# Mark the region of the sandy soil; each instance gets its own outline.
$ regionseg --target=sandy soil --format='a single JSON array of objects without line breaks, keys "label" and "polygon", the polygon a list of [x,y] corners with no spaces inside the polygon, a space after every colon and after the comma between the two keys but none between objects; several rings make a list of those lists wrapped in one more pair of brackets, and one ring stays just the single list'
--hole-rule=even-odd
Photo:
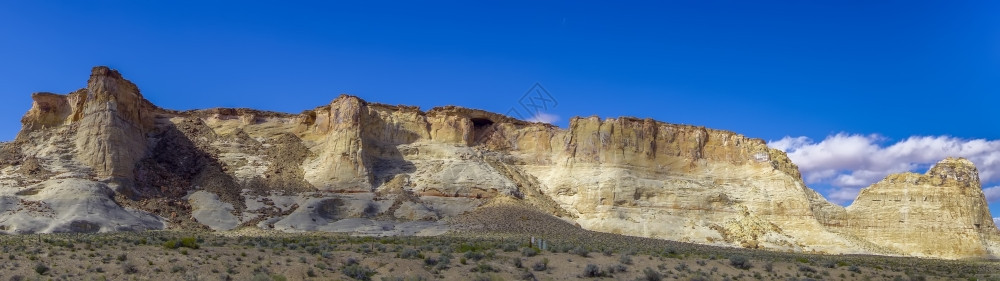
[{"label": "sandy soil", "polygon": [[[655,251],[644,249],[618,251],[564,242],[546,241],[547,251],[535,251],[527,247],[531,238],[482,238],[462,236],[372,238],[325,234],[275,234],[183,232],[158,231],[152,232],[87,235],[34,235],[1,237],[0,280],[351,280],[350,269],[361,269],[360,280],[469,280],[658,280],[716,280],[831,280],[968,280],[971,276],[985,281],[1000,278],[1000,265],[988,262],[956,262],[877,257],[845,257],[841,259],[819,256],[785,255],[773,252],[770,256],[752,252],[741,255],[721,251],[716,254],[699,250],[672,248]],[[750,267],[742,269],[733,264],[742,257]],[[921,263],[945,265],[932,268]],[[589,265],[598,269],[587,271]]]}]

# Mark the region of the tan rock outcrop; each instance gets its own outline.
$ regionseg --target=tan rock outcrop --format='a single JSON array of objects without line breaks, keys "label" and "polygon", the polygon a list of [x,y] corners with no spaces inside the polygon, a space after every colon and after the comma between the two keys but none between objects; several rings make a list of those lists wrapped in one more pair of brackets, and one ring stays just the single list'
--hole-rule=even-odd
[{"label": "tan rock outcrop", "polygon": [[71,108],[66,96],[46,92],[32,94],[33,103],[31,108],[22,119],[23,129],[28,131],[48,128],[63,125],[74,109]]},{"label": "tan rock outcrop", "polygon": [[368,172],[368,164],[362,145],[362,124],[365,104],[358,97],[342,96],[332,102],[329,106],[314,110],[315,116],[314,123],[306,129],[308,134],[318,136],[317,149],[318,156],[305,164],[305,179],[314,186],[321,189],[326,190],[361,192],[371,191],[371,177]]},{"label": "tan rock outcrop", "polygon": [[838,228],[862,238],[909,255],[948,258],[963,258],[995,255],[999,249],[991,249],[991,241],[997,241],[999,232],[992,219],[979,182],[978,171],[971,161],[960,158],[949,158],[939,162],[923,175],[912,173],[894,174],[867,188],[863,189],[855,201],[848,207],[846,217]]},{"label": "tan rock outcrop", "polygon": [[[359,231],[363,233],[440,233],[443,224],[424,222],[396,225],[392,221],[442,220],[469,212],[488,202],[517,202],[574,222],[589,230],[717,245],[808,252],[908,255],[948,258],[988,257],[997,255],[1000,236],[989,215],[974,166],[964,159],[945,159],[924,175],[910,174],[894,175],[864,190],[848,209],[831,203],[804,184],[797,168],[783,152],[767,147],[765,141],[726,131],[627,117],[602,119],[597,117],[573,118],[566,129],[547,124],[526,122],[495,113],[452,106],[434,108],[425,112],[416,107],[372,103],[346,94],[323,106],[297,114],[222,108],[182,112],[160,109],[143,99],[135,85],[106,67],[95,67],[86,88],[65,96],[45,93],[33,94],[33,106],[22,120],[24,127],[16,142],[4,146],[0,166],[0,202],[16,202],[20,192],[57,174],[83,181],[112,179],[117,202],[161,216],[172,228],[206,224],[219,229],[252,226],[290,231]],[[186,200],[182,197],[196,192],[208,200]]]},{"label": "tan rock outcrop", "polygon": [[131,178],[134,166],[146,151],[145,133],[152,128],[153,117],[156,107],[144,99],[135,85],[121,76],[119,72],[100,66],[93,68],[87,87],[65,96],[48,93],[38,93],[31,95],[34,101],[31,109],[22,119],[23,129],[21,135],[41,129],[65,125],[70,126],[70,133],[75,134],[74,142],[78,153],[77,159],[92,168],[98,176],[125,179]]},{"label": "tan rock outcrop", "polygon": [[77,132],[76,144],[79,152],[78,158],[84,163],[92,167],[98,175],[119,178],[132,178],[135,164],[146,154],[146,140],[145,133],[152,128],[154,106],[144,99],[135,85],[121,76],[117,71],[104,67],[95,67],[88,82],[87,93],[78,114],[73,114]]}]

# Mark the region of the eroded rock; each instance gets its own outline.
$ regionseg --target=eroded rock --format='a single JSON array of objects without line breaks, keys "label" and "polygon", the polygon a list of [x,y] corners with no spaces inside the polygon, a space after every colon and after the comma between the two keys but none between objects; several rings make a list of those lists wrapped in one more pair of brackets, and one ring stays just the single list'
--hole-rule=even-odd
[{"label": "eroded rock", "polygon": [[698,243],[807,252],[909,255],[948,258],[987,257],[1000,253],[1000,239],[985,202],[975,168],[965,159],[945,159],[926,174],[895,174],[864,190],[848,209],[832,204],[804,184],[797,168],[783,152],[769,148],[764,141],[727,131],[634,118],[573,117],[565,130],[548,124],[526,122],[499,114],[453,106],[438,107],[425,112],[416,107],[373,103],[344,94],[329,104],[297,114],[226,108],[184,111],[161,110],[144,99],[136,86],[108,67],[95,67],[85,88],[66,95],[34,93],[32,109],[22,118],[23,128],[16,141],[2,145],[0,157],[0,231],[8,233],[116,231],[138,229],[210,227],[219,231],[248,226],[285,231],[332,231],[368,235],[431,235],[447,230],[447,221],[470,214],[485,205],[517,201],[517,210],[525,208],[564,219],[589,230]]}]

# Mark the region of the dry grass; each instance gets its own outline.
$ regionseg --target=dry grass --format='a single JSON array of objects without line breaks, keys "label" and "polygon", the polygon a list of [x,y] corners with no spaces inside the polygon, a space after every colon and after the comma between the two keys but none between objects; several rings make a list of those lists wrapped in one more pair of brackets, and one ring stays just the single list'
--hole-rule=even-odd
[{"label": "dry grass", "polygon": [[[462,230],[436,237],[356,237],[326,233],[293,234],[247,230],[223,233],[162,231],[103,234],[63,234],[0,236],[0,276],[5,280],[353,280],[565,280],[588,279],[617,280],[682,280],[1000,280],[1000,264],[989,261],[953,261],[873,256],[825,256],[715,247],[585,231],[556,218],[514,206],[487,207],[455,220],[455,225]],[[546,239],[547,250],[528,247],[532,237]]]},{"label": "dry grass", "polygon": [[[538,251],[528,247],[529,238],[479,236],[467,234],[432,237],[352,237],[334,234],[294,234],[276,233],[263,235],[225,236],[212,233],[159,231],[153,232],[88,235],[51,234],[0,237],[0,246],[5,252],[0,258],[0,275],[11,280],[49,280],[350,280],[347,274],[370,272],[356,276],[380,280],[469,280],[571,280],[593,276],[608,280],[645,280],[650,273],[661,276],[663,280],[806,280],[967,280],[994,280],[1000,277],[1000,265],[983,261],[945,261],[908,258],[806,255],[707,247],[660,241],[663,245],[652,248],[653,242],[633,245],[630,250],[610,250],[599,243],[580,244],[548,237],[549,251]],[[183,241],[186,246],[164,247],[172,241]],[[193,240],[197,246],[187,245]]]}]

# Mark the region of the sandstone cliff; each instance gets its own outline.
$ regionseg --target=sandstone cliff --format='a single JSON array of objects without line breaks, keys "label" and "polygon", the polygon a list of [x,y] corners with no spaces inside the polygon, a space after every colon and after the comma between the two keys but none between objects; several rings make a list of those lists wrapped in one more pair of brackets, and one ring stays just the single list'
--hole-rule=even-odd
[{"label": "sandstone cliff", "polygon": [[916,256],[958,258],[997,254],[993,244],[998,241],[997,227],[992,220],[979,181],[977,169],[971,162],[965,159],[948,158],[938,163],[923,175],[912,173],[894,174],[863,190],[851,206],[847,207],[847,214],[834,228],[850,233],[869,241],[874,241],[899,253]]},{"label": "sandstone cliff", "polygon": [[42,135],[51,131],[45,129],[63,129],[75,145],[76,159],[90,168],[97,176],[125,180],[131,179],[136,162],[146,153],[146,144],[145,133],[152,128],[153,115],[157,108],[143,98],[135,84],[125,79],[116,71],[105,67],[95,67],[85,88],[64,96],[48,93],[37,93],[32,95],[33,103],[32,107],[22,119],[23,129],[18,136],[19,141],[30,142],[39,130]]},{"label": "sandstone cliff", "polygon": [[[591,230],[708,244],[793,251],[911,255],[948,258],[990,257],[998,254],[998,231],[991,221],[974,167],[965,160],[947,159],[926,174],[894,175],[864,191],[848,209],[830,203],[803,184],[797,168],[783,152],[768,148],[764,141],[725,131],[632,118],[573,118],[568,128],[528,122],[485,111],[449,106],[423,111],[416,107],[375,104],[344,94],[326,105],[296,115],[243,109],[211,109],[180,112],[158,108],[143,98],[137,87],[111,68],[95,67],[85,88],[66,95],[40,93],[32,95],[33,106],[22,120],[23,128],[17,139],[0,149],[0,231],[11,233],[67,231],[111,231],[158,228],[210,228],[218,231],[249,226],[287,231],[338,231],[368,234],[432,235],[448,231],[450,220],[495,199],[517,200]],[[66,206],[87,206],[87,217]],[[72,196],[56,191],[70,189],[86,196]],[[938,238],[927,239],[926,228]]]}]

